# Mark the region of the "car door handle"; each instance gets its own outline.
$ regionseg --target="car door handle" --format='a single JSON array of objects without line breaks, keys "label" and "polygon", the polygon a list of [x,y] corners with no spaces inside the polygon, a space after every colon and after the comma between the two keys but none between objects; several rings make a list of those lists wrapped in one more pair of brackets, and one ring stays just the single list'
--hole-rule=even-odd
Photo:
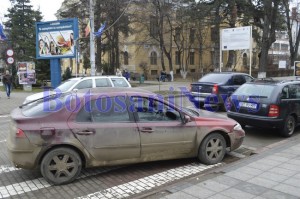
[{"label": "car door handle", "polygon": [[140,131],[144,133],[151,133],[155,131],[151,128],[142,128]]},{"label": "car door handle", "polygon": [[81,135],[91,135],[95,133],[94,131],[88,130],[84,130],[82,131],[76,132],[76,134]]}]

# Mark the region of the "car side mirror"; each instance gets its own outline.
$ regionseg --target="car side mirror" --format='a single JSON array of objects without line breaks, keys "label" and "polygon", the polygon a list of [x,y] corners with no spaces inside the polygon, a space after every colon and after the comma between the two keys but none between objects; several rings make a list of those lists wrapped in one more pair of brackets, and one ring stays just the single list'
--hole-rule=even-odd
[{"label": "car side mirror", "polygon": [[73,90],[76,94],[78,90],[79,89],[75,88]]}]

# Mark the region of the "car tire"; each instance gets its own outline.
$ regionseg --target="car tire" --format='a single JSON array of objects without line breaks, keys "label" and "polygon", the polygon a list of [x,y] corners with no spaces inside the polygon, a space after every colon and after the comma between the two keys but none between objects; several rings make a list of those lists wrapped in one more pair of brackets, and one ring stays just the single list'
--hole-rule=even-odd
[{"label": "car tire", "polygon": [[210,134],[204,138],[205,139],[201,142],[198,153],[198,157],[199,161],[205,164],[209,165],[218,163],[222,161],[226,152],[226,142],[224,137],[219,133],[214,133]]},{"label": "car tire", "polygon": [[295,118],[291,115],[289,115],[286,119],[284,123],[284,125],[282,129],[280,129],[280,134],[284,137],[290,137],[294,132],[296,124]]},{"label": "car tire", "polygon": [[56,185],[66,184],[71,182],[76,179],[79,174],[80,174],[82,166],[82,161],[78,153],[73,150],[69,148],[57,148],[50,151],[43,157],[40,168],[43,176],[48,182],[53,184]]}]

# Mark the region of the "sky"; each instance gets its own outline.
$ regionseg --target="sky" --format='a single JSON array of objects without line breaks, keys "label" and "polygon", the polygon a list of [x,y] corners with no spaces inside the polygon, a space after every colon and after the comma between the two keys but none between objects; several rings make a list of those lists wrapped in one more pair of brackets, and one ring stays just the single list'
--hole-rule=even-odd
[{"label": "sky", "polygon": [[[33,5],[33,9],[36,10],[40,7],[40,10],[43,16],[44,20],[44,21],[48,21],[57,20],[54,14],[55,14],[58,9],[60,8],[63,1],[64,0],[30,0],[31,3],[29,4]],[[0,21],[1,23],[5,21],[4,15],[8,13],[6,9],[11,8],[11,4],[9,0],[0,0]]]}]

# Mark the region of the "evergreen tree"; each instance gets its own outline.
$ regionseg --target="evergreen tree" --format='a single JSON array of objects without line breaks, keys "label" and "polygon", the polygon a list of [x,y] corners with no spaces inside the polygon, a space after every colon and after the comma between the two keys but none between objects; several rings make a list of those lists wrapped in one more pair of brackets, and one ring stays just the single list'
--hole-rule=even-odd
[{"label": "evergreen tree", "polygon": [[30,4],[30,0],[11,0],[12,3],[15,3],[12,8],[8,9],[8,14],[4,16],[8,17],[8,20],[5,25],[9,32],[8,38],[11,45],[15,53],[14,57],[16,62],[29,61],[34,61],[36,64],[37,78],[41,77],[41,80],[50,79],[50,69],[49,60],[38,60],[40,61],[34,59],[36,55],[36,37],[35,22],[40,22],[42,19],[41,11],[37,10],[33,10],[33,6]]}]

